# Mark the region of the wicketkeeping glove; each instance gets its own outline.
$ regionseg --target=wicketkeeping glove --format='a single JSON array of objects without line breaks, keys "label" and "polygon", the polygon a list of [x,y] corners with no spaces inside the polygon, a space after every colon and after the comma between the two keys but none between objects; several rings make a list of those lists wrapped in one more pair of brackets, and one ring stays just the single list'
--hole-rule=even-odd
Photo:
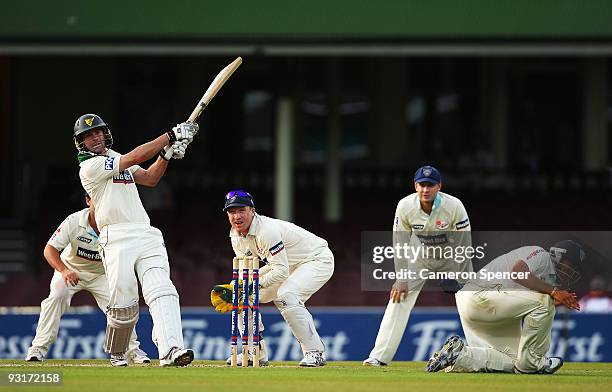
[{"label": "wicketkeeping glove", "polygon": [[226,313],[232,310],[232,283],[229,284],[219,285],[215,285],[211,291],[211,303],[215,310],[221,313]]},{"label": "wicketkeeping glove", "polygon": [[[232,305],[232,283],[220,285],[215,285],[211,291],[211,303],[215,310],[221,313],[225,313],[231,311]],[[238,311],[241,312],[242,308],[242,292],[243,294],[242,285],[242,280],[239,280],[239,306]],[[249,286],[249,293],[253,294],[252,293],[252,282]]]}]

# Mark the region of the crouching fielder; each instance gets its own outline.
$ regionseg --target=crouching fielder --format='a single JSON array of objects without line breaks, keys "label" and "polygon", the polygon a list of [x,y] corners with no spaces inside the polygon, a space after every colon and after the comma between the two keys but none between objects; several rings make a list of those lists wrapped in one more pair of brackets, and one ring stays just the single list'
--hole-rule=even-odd
[{"label": "crouching fielder", "polygon": [[513,273],[507,280],[483,281],[471,281],[455,296],[467,345],[457,336],[449,337],[439,352],[435,352],[425,368],[429,373],[444,369],[448,372],[491,372],[549,374],[556,372],[563,364],[562,358],[545,356],[550,347],[552,326],[555,313],[555,304],[562,304],[571,309],[580,310],[575,294],[567,289],[580,278],[579,268],[585,255],[580,245],[573,241],[567,240],[556,243],[548,252],[537,246],[527,246],[516,249],[493,260],[482,269],[487,271]]},{"label": "crouching fielder", "polygon": [[[26,356],[26,361],[43,361],[51,344],[57,339],[61,317],[69,307],[73,296],[82,290],[90,291],[100,308],[105,312],[109,303],[109,291],[108,284],[101,258],[98,249],[98,232],[95,220],[93,203],[87,194],[86,201],[89,208],[73,213],[66,218],[50,238],[44,250],[44,256],[47,261],[55,270],[50,286],[50,294],[41,304],[41,310],[35,336]],[[129,359],[134,363],[142,364],[151,363],[145,352],[139,348],[136,333],[132,330],[127,355],[118,357],[111,357],[112,366],[127,366]]]},{"label": "crouching fielder", "polygon": [[[325,366],[326,362],[324,355],[325,347],[315,327],[313,318],[305,306],[305,302],[331,278],[334,268],[334,257],[325,240],[292,223],[256,214],[254,200],[248,192],[238,190],[230,192],[226,195],[224,209],[231,225],[230,236],[233,249],[237,257],[258,256],[264,265],[260,270],[260,304],[273,301],[301,346],[304,356],[298,365],[309,367]],[[260,338],[260,365],[268,362],[264,341]],[[241,333],[245,333],[244,326],[239,324]],[[263,322],[259,329],[263,331]]]}]

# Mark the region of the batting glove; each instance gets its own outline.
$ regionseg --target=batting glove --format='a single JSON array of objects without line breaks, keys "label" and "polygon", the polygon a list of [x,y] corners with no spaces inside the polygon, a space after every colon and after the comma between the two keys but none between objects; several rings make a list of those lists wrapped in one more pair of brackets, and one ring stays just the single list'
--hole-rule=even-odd
[{"label": "batting glove", "polygon": [[186,141],[176,141],[168,146],[166,146],[161,150],[159,154],[163,159],[167,161],[171,159],[180,159],[184,158],[186,151],[187,145]]},{"label": "batting glove", "polygon": [[184,122],[176,125],[172,130],[167,132],[167,134],[171,143],[178,141],[182,141],[186,140],[188,144],[192,141],[195,134],[199,129],[197,123]]}]

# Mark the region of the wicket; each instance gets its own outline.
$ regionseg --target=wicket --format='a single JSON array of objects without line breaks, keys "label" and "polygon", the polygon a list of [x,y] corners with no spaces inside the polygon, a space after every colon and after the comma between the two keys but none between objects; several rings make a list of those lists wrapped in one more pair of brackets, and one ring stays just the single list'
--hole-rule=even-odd
[{"label": "wicket", "polygon": [[259,367],[259,356],[260,352],[259,341],[259,257],[250,256],[248,257],[233,257],[232,290],[231,331],[231,367],[237,367],[238,352],[237,349],[239,332],[238,327],[239,299],[239,270],[241,261],[243,266],[242,277],[243,284],[242,303],[242,313],[244,329],[242,337],[242,367],[248,367],[249,357],[248,347],[249,337],[249,274],[252,278],[253,296],[253,303],[251,307],[253,316],[252,338],[253,346],[253,367]]}]

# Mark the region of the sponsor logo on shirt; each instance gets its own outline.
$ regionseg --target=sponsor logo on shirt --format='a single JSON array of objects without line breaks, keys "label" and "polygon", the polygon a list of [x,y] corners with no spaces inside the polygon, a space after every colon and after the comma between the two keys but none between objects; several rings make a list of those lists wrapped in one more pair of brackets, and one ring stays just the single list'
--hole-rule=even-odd
[{"label": "sponsor logo on shirt", "polygon": [[270,248],[270,254],[273,256],[277,254],[283,250],[284,249],[284,245],[282,241],[280,241],[280,242]]},{"label": "sponsor logo on shirt", "polygon": [[105,170],[109,170],[109,171],[113,169],[113,165],[114,157],[107,157],[105,161]]},{"label": "sponsor logo on shirt", "polygon": [[114,176],[113,177],[113,183],[117,183],[124,184],[134,183],[133,177],[132,176],[129,170],[128,171],[127,169],[122,172]]},{"label": "sponsor logo on shirt", "polygon": [[76,256],[92,261],[101,261],[102,259],[100,255],[97,251],[90,250],[79,247],[78,247],[76,252]]},{"label": "sponsor logo on shirt", "polygon": [[440,234],[438,235],[417,235],[417,236],[422,244],[428,246],[444,244],[448,242],[448,237],[444,234]]},{"label": "sponsor logo on shirt", "polygon": [[540,248],[541,249],[537,249],[532,252],[527,256],[525,261],[526,261],[536,256],[537,254],[545,252],[545,250]]},{"label": "sponsor logo on shirt", "polygon": [[448,228],[449,227],[449,223],[438,219],[435,223],[437,229],[444,230]]},{"label": "sponsor logo on shirt", "polygon": [[460,230],[461,229],[468,227],[470,225],[469,220],[468,218],[465,219],[457,223],[456,224],[456,229]]},{"label": "sponsor logo on shirt", "polygon": [[76,239],[79,241],[80,241],[84,242],[88,244],[91,243],[92,239],[91,238],[87,238],[82,236],[78,236]]},{"label": "sponsor logo on shirt", "polygon": [[413,224],[412,227],[414,230],[422,230],[424,229],[424,225],[422,224]]},{"label": "sponsor logo on shirt", "polygon": [[58,227],[54,233],[53,234],[51,238],[52,240],[56,238],[54,237],[58,237],[56,236],[59,235],[61,231],[61,227]]}]

